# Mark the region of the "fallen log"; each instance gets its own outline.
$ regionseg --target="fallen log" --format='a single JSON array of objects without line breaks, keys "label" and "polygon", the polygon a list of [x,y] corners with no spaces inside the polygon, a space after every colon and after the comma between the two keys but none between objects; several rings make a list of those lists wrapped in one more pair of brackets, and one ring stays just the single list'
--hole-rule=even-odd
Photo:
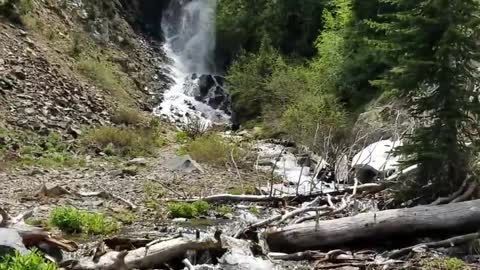
[{"label": "fallen log", "polygon": [[149,269],[159,267],[163,264],[168,262],[174,259],[183,258],[188,250],[201,251],[205,250],[221,248],[220,242],[211,237],[206,237],[198,239],[185,236],[154,244],[154,245],[143,247],[126,252],[120,252],[112,251],[105,254],[95,261],[90,259],[91,258],[81,260],[75,263],[67,269],[81,270],[116,269]]},{"label": "fallen log", "polygon": [[469,232],[476,231],[480,226],[480,200],[470,201],[437,206],[420,206],[412,208],[390,210],[360,214],[355,216],[338,219],[291,225],[276,231],[266,232],[267,243],[272,251],[298,251],[340,246],[349,243],[364,240],[377,240],[399,236],[413,236],[426,235],[438,232],[454,231]]},{"label": "fallen log", "polygon": [[4,209],[0,208],[0,216],[2,219],[0,223],[0,228],[5,228],[13,230],[17,232],[22,239],[24,245],[29,247],[41,245],[40,244],[44,243],[51,247],[55,247],[68,252],[74,252],[79,248],[75,242],[55,236],[41,228],[32,226],[25,223],[24,220],[32,215],[34,211],[28,211],[19,215],[16,217],[10,217]]}]

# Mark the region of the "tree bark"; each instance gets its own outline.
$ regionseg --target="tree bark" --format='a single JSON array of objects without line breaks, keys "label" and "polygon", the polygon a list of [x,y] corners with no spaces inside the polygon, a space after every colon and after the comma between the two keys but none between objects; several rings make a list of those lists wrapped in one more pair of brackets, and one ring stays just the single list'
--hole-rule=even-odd
[{"label": "tree bark", "polygon": [[480,226],[480,200],[463,202],[437,206],[421,206],[413,208],[390,210],[360,214],[355,216],[338,219],[292,225],[279,230],[267,233],[267,241],[272,251],[298,251],[339,246],[350,243],[368,239],[368,241],[395,237],[427,235],[442,232],[455,232],[459,231],[463,234],[476,231]]}]

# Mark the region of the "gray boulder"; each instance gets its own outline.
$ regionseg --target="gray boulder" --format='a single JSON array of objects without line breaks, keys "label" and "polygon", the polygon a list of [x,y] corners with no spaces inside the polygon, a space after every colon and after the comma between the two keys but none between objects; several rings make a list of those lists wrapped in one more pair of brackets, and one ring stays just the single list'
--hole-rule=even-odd
[{"label": "gray boulder", "polygon": [[176,157],[170,160],[166,163],[166,168],[172,171],[174,171],[186,173],[199,172],[203,173],[204,171],[200,164],[199,164],[188,155],[177,157]]},{"label": "gray boulder", "polygon": [[0,257],[2,257],[8,255],[13,255],[17,250],[20,254],[25,255],[29,253],[28,249],[25,246],[21,237],[16,230],[4,228],[0,228]]}]

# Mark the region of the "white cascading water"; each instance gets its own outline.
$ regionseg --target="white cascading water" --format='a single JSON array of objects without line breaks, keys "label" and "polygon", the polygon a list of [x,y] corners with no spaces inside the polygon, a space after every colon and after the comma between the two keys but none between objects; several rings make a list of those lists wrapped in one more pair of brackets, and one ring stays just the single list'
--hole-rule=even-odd
[{"label": "white cascading water", "polygon": [[166,41],[164,45],[164,49],[167,55],[171,60],[171,76],[174,81],[173,85],[164,94],[164,100],[156,110],[156,114],[164,117],[173,122],[186,123],[193,117],[202,119],[207,125],[216,124],[226,124],[230,122],[230,117],[223,111],[215,109],[204,103],[195,99],[194,94],[199,86],[199,74],[211,74],[215,73],[213,57],[215,46],[215,22],[216,0],[171,0],[170,7],[163,13],[162,28]]}]

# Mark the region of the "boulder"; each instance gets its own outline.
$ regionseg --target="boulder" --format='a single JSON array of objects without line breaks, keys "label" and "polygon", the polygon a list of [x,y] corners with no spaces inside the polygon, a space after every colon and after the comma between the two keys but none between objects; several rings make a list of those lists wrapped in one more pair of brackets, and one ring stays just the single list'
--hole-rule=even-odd
[{"label": "boulder", "polygon": [[374,143],[368,146],[353,157],[351,167],[355,169],[358,179],[363,182],[374,180],[375,177],[387,177],[392,174],[398,169],[399,157],[393,155],[392,151],[397,147],[403,145],[401,141],[383,140]]},{"label": "boulder", "polygon": [[0,257],[2,257],[6,255],[11,255],[15,253],[17,250],[20,254],[24,255],[29,253],[28,249],[27,249],[23,243],[22,237],[19,234],[16,230],[4,228],[0,228]]},{"label": "boulder", "polygon": [[176,157],[170,160],[166,163],[166,166],[169,170],[187,173],[195,172],[199,172],[203,173],[204,171],[202,167],[194,160],[188,155],[177,157]]},{"label": "boulder", "polygon": [[192,77],[193,80],[197,79],[198,85],[194,91],[193,95],[196,100],[204,103],[215,109],[223,110],[227,113],[230,113],[230,99],[223,87],[224,83],[224,78],[220,76],[214,75],[210,75],[206,74],[200,75],[193,74]]}]

